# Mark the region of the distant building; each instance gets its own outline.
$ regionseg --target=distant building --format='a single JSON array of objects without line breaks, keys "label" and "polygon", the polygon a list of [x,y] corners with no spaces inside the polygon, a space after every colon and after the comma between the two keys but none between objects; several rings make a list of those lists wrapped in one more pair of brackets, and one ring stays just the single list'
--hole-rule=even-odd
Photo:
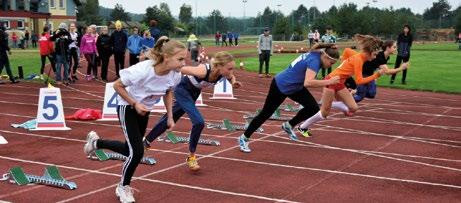
[{"label": "distant building", "polygon": [[76,21],[77,6],[86,1],[87,0],[0,0],[0,22],[9,30],[14,31],[16,30],[21,31],[28,30],[31,32],[41,33],[47,22],[51,30],[55,30],[62,21],[67,23]]}]

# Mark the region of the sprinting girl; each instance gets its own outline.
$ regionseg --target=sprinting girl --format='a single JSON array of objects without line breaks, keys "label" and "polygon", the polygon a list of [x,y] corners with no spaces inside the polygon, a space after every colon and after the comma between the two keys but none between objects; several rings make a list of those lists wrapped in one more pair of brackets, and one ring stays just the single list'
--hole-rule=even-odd
[{"label": "sprinting girl", "polygon": [[[380,68],[384,68],[385,74],[390,75],[395,74],[408,68],[408,62],[402,64],[399,68],[393,69],[389,69],[386,64],[389,59],[391,54],[395,54],[397,47],[396,42],[392,40],[388,40],[383,43],[382,50],[378,54],[374,60],[365,62],[363,68],[362,75],[365,77],[371,76],[376,70]],[[356,103],[358,103],[365,98],[374,98],[376,94],[376,82],[377,81],[373,80],[366,84],[358,85],[356,91],[355,95],[353,96]],[[352,50],[353,52],[358,53]]]},{"label": "sprinting girl", "polygon": [[[196,106],[195,103],[200,94],[202,89],[214,86],[223,77],[229,80],[234,88],[239,88],[242,84],[237,81],[233,73],[233,69],[235,68],[235,64],[233,56],[227,52],[218,52],[213,57],[210,64],[202,64],[196,67],[190,66],[183,67],[181,70],[182,73],[188,75],[182,78],[181,82],[175,90],[174,94],[176,100],[173,107],[173,118],[175,122],[185,113],[187,113],[192,123],[192,129],[190,134],[189,151],[190,153],[186,160],[188,166],[190,170],[195,171],[199,170],[200,168],[195,155],[196,148],[202,131],[204,127],[204,120]],[[146,148],[150,147],[150,143],[154,141],[159,136],[167,129],[167,119],[170,116],[164,115],[146,137],[144,141],[144,145]]]},{"label": "sprinting girl", "polygon": [[259,114],[253,119],[244,133],[238,137],[238,143],[241,151],[247,153],[251,152],[249,145],[249,138],[274,112],[283,102],[287,97],[301,104],[304,108],[299,111],[296,116],[289,121],[282,124],[282,129],[287,132],[291,140],[299,140],[292,128],[305,119],[315,114],[319,109],[318,104],[307,88],[314,87],[322,87],[328,85],[335,85],[340,81],[338,76],[323,80],[316,80],[315,77],[320,68],[330,68],[339,58],[338,48],[333,44],[315,44],[310,52],[301,55],[290,64],[287,69],[276,75],[272,82],[263,108]]},{"label": "sprinting girl", "polygon": [[117,111],[122,129],[126,140],[124,143],[119,141],[100,139],[96,132],[92,131],[87,135],[87,142],[84,147],[84,152],[88,155],[93,154],[96,149],[109,149],[128,157],[123,166],[121,183],[117,186],[115,193],[119,197],[121,202],[134,202],[133,192],[130,183],[132,177],[144,154],[144,149],[142,140],[146,130],[150,111],[156,100],[163,96],[168,114],[167,125],[170,130],[175,126],[172,113],[173,88],[180,82],[181,77],[180,68],[185,65],[185,59],[187,52],[185,45],[180,42],[161,37],[148,55],[150,60],[146,60],[128,68],[120,71],[120,78],[114,82],[114,88],[118,95],[118,107]]},{"label": "sprinting girl", "polygon": [[341,81],[334,85],[328,85],[323,89],[321,110],[305,121],[298,129],[303,135],[311,133],[308,131],[309,126],[318,121],[326,119],[330,111],[334,99],[338,98],[346,104],[350,112],[354,113],[358,108],[358,106],[350,93],[346,88],[344,84],[345,80],[354,74],[357,85],[359,85],[368,83],[376,79],[385,73],[385,69],[380,69],[379,71],[368,77],[363,78],[362,73],[362,67],[365,62],[375,59],[380,50],[382,44],[381,40],[372,36],[356,34],[355,38],[362,47],[362,52],[349,57],[331,73],[325,78],[327,80],[333,77],[340,77]]}]

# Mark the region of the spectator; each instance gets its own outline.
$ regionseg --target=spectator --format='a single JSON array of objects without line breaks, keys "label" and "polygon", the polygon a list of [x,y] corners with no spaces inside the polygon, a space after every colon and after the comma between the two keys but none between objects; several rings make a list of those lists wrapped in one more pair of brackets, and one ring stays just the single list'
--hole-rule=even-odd
[{"label": "spectator", "polygon": [[[331,43],[336,43],[336,38],[333,34],[333,31],[331,26],[327,26],[325,35],[323,35],[321,39],[322,43],[333,44]],[[322,78],[325,78],[326,72],[326,70],[328,74],[330,74],[332,70],[332,67],[327,68],[329,69],[322,69],[321,74],[322,72]]]},{"label": "spectator", "polygon": [[120,21],[116,21],[115,25],[116,29],[111,35],[110,38],[111,39],[111,43],[113,46],[114,59],[116,71],[116,74],[117,78],[120,78],[119,71],[124,68],[125,56],[127,41],[127,36],[122,30],[122,24]]},{"label": "spectator", "polygon": [[235,41],[235,46],[238,46],[239,35],[241,35],[239,33],[235,33],[233,34]]},{"label": "spectator", "polygon": [[132,35],[128,38],[127,47],[129,51],[129,65],[131,66],[139,62],[139,56],[141,51],[142,45],[141,46],[142,37],[139,36],[137,27],[135,27],[134,26]]},{"label": "spectator", "polygon": [[96,41],[97,48],[99,55],[100,58],[102,62],[101,65],[101,77],[102,81],[107,82],[108,82],[107,77],[108,65],[110,57],[112,54],[113,50],[113,46],[111,43],[110,36],[109,36],[107,27],[103,27],[101,30],[101,34],[98,37]]},{"label": "spectator", "polygon": [[219,46],[219,43],[221,38],[221,34],[218,30],[215,35],[215,45],[218,46]]},{"label": "spectator", "polygon": [[54,45],[50,38],[49,29],[46,25],[43,29],[43,32],[39,40],[39,47],[41,59],[40,79],[44,80],[44,71],[46,59],[47,57],[51,64],[51,69],[52,69],[54,73],[56,73],[56,69],[55,60],[53,56],[54,54]]},{"label": "spectator", "polygon": [[[55,73],[57,84],[62,84],[69,85],[68,77],[69,69],[69,64],[68,60],[69,54],[69,46],[72,42],[71,37],[68,31],[67,32],[68,27],[66,23],[61,23],[58,30],[53,34],[50,39],[55,42],[55,46],[56,52],[55,51],[56,61],[56,71]],[[62,65],[64,68],[63,73],[61,73],[61,69]]]},{"label": "spectator", "polygon": [[34,32],[33,31],[31,38],[32,46],[33,48],[37,48],[37,43],[38,37],[36,33]]},{"label": "spectator", "polygon": [[83,55],[88,63],[87,69],[86,80],[90,81],[91,80],[95,78],[97,78],[97,73],[96,56],[97,54],[96,39],[92,32],[94,30],[90,27],[88,27],[86,31],[86,33],[81,39],[80,45],[80,49],[81,55]]},{"label": "spectator", "polygon": [[228,46],[227,41],[227,34],[225,33],[224,32],[221,36],[221,42],[222,40],[221,46],[224,46],[224,42],[226,44],[226,48]]},{"label": "spectator", "polygon": [[157,28],[158,22],[155,20],[151,20],[150,23],[150,27],[149,31],[151,35],[151,37],[153,37],[155,41],[156,42],[157,42],[160,36],[160,32],[161,32],[158,28],[158,26]]},{"label": "spectator", "polygon": [[233,34],[232,33],[228,31],[227,33],[227,37],[229,41],[229,46],[233,46]]},{"label": "spectator", "polygon": [[273,51],[273,44],[272,35],[269,35],[270,31],[268,27],[267,26],[264,30],[263,34],[260,35],[258,40],[258,44],[259,64],[259,77],[265,77],[262,73],[262,67],[265,62],[265,76],[267,77],[271,77],[270,73],[269,72],[269,68],[270,56],[272,55]]},{"label": "spectator", "polygon": [[4,24],[0,24],[0,75],[3,70],[4,66],[6,70],[8,75],[11,82],[11,83],[15,83],[19,82],[14,77],[12,73],[8,56],[9,53],[11,56],[11,52],[10,49],[8,45],[8,36],[6,32],[5,33],[6,28],[2,25]]},{"label": "spectator", "polygon": [[18,39],[18,37],[16,33],[14,31],[12,34],[13,48],[18,48],[18,43],[17,45]]},{"label": "spectator", "polygon": [[194,34],[190,34],[190,35],[187,41],[187,48],[191,55],[191,58],[193,65],[197,65],[198,63],[198,57],[201,44],[198,39]]},{"label": "spectator", "polygon": [[311,48],[314,42],[314,38],[315,34],[316,33],[312,32],[312,30],[309,30],[308,36],[309,44],[309,48]]},{"label": "spectator", "polygon": [[77,32],[75,23],[71,23],[70,26],[69,33],[71,37],[72,42],[69,46],[70,50],[69,67],[69,75],[71,75],[71,81],[73,82],[77,80],[78,80],[76,72],[79,65],[80,55],[80,41],[81,37],[79,33]]},{"label": "spectator", "polygon": [[[399,68],[403,60],[404,64],[405,63],[409,61],[410,57],[410,50],[412,45],[413,39],[413,37],[411,33],[411,29],[409,25],[404,25],[403,30],[403,32],[399,34],[397,42],[398,52],[394,68]],[[406,69],[402,71],[402,78],[401,82],[404,86],[406,83],[406,79],[407,69]],[[390,83],[393,84],[396,76],[396,74],[393,74],[391,78],[391,79]]]}]

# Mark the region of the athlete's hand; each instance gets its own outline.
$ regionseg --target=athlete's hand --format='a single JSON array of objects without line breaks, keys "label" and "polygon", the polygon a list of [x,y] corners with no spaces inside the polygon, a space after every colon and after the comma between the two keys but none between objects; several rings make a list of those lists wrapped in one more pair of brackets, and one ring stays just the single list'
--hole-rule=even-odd
[{"label": "athlete's hand", "polygon": [[410,64],[408,63],[410,62],[406,62],[402,64],[402,69],[404,70],[408,69]]},{"label": "athlete's hand", "polygon": [[329,85],[334,85],[339,83],[340,81],[340,77],[339,76],[335,76],[331,78],[327,81],[329,81]]},{"label": "athlete's hand", "polygon": [[167,121],[167,125],[168,127],[167,131],[172,131],[175,126],[175,122],[174,122],[173,118],[168,117]]},{"label": "athlete's hand", "polygon": [[233,88],[238,88],[242,87],[242,83],[241,83],[237,81],[232,84]]},{"label": "athlete's hand", "polygon": [[379,76],[384,75],[386,73],[387,69],[383,68],[380,68],[378,71]]},{"label": "athlete's hand", "polygon": [[149,111],[143,104],[136,102],[134,105],[134,107],[138,114],[142,116],[146,115]]}]

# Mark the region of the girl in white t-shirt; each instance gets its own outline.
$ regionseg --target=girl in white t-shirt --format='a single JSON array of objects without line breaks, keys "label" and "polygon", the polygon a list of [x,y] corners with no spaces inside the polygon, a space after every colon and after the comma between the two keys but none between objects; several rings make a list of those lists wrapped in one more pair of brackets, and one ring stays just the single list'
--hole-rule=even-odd
[{"label": "girl in white t-shirt", "polygon": [[96,149],[109,149],[113,151],[128,156],[123,166],[121,183],[116,187],[116,194],[120,199],[121,202],[134,202],[133,192],[130,183],[132,177],[144,154],[144,149],[142,140],[146,130],[150,111],[158,99],[163,96],[168,116],[167,124],[170,131],[175,125],[172,113],[173,89],[181,81],[181,74],[179,71],[185,64],[185,59],[187,52],[185,45],[180,42],[161,37],[148,54],[148,60],[138,63],[126,69],[120,70],[120,78],[114,82],[114,88],[118,95],[118,107],[117,111],[120,122],[126,141],[122,142],[113,140],[101,140],[93,130],[87,135],[87,142],[84,147],[84,152],[88,155],[93,154]]}]

